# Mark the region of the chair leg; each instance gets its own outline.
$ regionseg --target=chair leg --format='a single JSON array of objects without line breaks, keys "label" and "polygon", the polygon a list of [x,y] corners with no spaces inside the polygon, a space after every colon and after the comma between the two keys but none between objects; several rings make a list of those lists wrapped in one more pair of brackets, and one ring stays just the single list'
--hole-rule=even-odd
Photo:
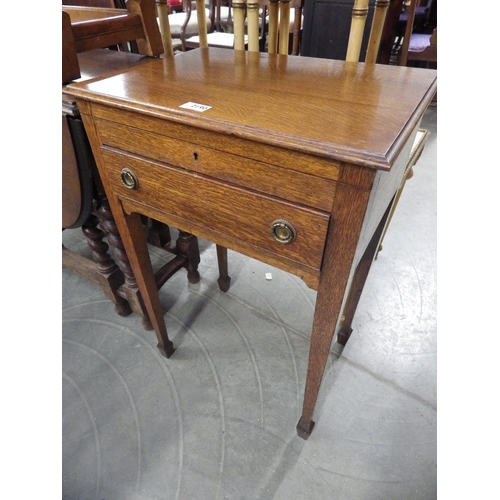
[{"label": "chair leg", "polygon": [[[82,226],[82,231],[86,238],[88,246],[92,251],[92,255],[96,268],[93,274],[107,296],[115,305],[115,311],[122,316],[127,316],[133,312],[127,300],[119,295],[118,291],[123,282],[123,278],[117,265],[108,252],[109,246],[103,239],[106,234],[98,227],[99,221],[95,214],[91,214],[87,220]],[[78,271],[87,267],[86,265],[81,266],[81,261],[79,261],[80,265],[75,269]]]},{"label": "chair leg", "polygon": [[198,270],[198,266],[200,262],[200,258],[198,242],[197,238],[191,234],[183,231],[179,231],[179,235],[176,244],[176,253],[184,256],[187,258],[187,262],[185,266],[187,270],[188,278],[189,283],[198,283],[200,279],[200,275]]},{"label": "chair leg", "polygon": [[147,227],[147,238],[148,242],[154,246],[159,248],[168,250],[170,249],[171,239],[170,229],[168,225],[153,219],[149,219]]},{"label": "chair leg", "polygon": [[101,227],[108,233],[108,241],[113,250],[116,261],[124,277],[124,282],[117,292],[127,300],[132,310],[142,317],[143,327],[147,330],[153,330],[153,326],[151,322],[141,297],[138,285],[126,253],[111,210],[107,201],[103,200],[95,213],[99,219]]},{"label": "chair leg", "polygon": [[221,291],[227,292],[230,286],[231,277],[228,275],[228,271],[227,248],[223,247],[219,245],[216,245],[218,262],[219,272],[218,284]]},{"label": "chair leg", "polygon": [[[133,312],[127,301],[119,295],[119,290],[124,280],[123,275],[119,268],[115,265],[110,271],[99,269],[98,262],[94,259],[90,259],[71,250],[62,245],[62,264],[64,268],[71,270],[101,286],[105,294],[115,305],[115,311],[122,316],[127,316]],[[85,226],[87,242],[92,249],[93,246],[93,257],[99,255],[98,259],[103,262],[103,253],[107,253],[108,245],[101,240],[103,234],[91,229],[90,225],[92,222],[86,221]],[[101,248],[96,248],[96,246],[102,246]]]}]

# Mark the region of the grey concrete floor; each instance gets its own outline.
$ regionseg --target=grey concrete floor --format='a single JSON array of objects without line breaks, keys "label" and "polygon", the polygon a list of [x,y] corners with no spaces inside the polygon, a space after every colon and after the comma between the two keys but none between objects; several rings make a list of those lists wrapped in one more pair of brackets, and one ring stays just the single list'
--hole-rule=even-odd
[{"label": "grey concrete floor", "polygon": [[[218,290],[215,247],[201,240],[201,280],[196,286],[187,283],[185,271],[178,272],[160,291],[168,332],[177,350],[168,361],[157,352],[154,332],[143,330],[139,316],[119,317],[99,287],[69,270],[63,270],[62,301],[62,497],[66,500],[232,499],[343,500],[433,499],[437,497],[437,292],[436,288],[437,224],[437,109],[429,108],[422,123],[431,133],[413,178],[408,182],[384,242],[383,249],[374,263],[357,311],[353,335],[344,349],[334,342],[315,413],[316,427],[307,442],[297,436],[295,429],[301,411],[310,336],[316,294],[298,278],[234,252],[229,252],[231,287],[226,295]],[[69,247],[86,252],[86,242],[80,230],[64,231],[63,242]],[[162,250],[151,249],[155,265],[165,259]]]}]

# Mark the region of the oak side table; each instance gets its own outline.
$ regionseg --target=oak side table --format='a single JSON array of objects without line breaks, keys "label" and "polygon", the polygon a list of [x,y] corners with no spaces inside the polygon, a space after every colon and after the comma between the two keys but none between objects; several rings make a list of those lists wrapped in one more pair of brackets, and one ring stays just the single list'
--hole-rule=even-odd
[{"label": "oak side table", "polygon": [[334,334],[342,345],[348,340],[356,307],[408,160],[421,119],[437,88],[436,70],[429,70],[209,48],[202,48],[139,65],[114,76],[69,85],[67,89],[78,104],[112,210],[158,340],[158,348],[167,358],[175,351],[168,336],[140,219],[141,214],[295,274],[317,292],[302,415],[297,425],[297,434],[306,439],[314,428],[313,413]]}]

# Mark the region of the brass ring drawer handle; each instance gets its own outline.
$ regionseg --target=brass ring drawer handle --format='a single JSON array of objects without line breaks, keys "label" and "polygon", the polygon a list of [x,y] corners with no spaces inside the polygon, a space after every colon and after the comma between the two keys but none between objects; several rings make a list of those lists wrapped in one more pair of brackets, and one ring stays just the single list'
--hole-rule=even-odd
[{"label": "brass ring drawer handle", "polygon": [[297,234],[296,230],[292,224],[288,221],[284,219],[277,219],[271,223],[271,232],[275,240],[280,243],[284,244],[288,244],[293,242],[296,238]]},{"label": "brass ring drawer handle", "polygon": [[134,190],[137,190],[139,186],[139,182],[137,177],[135,173],[131,170],[127,168],[123,168],[120,174],[120,177],[121,181],[126,188]]}]

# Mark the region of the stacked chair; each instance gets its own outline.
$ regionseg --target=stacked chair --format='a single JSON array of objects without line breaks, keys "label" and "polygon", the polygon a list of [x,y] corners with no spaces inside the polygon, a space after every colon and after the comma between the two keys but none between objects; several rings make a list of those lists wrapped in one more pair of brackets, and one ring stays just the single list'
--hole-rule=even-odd
[{"label": "stacked chair", "polygon": [[[62,173],[63,188],[62,203],[62,229],[81,228],[92,252],[92,260],[63,246],[62,265],[99,284],[113,303],[118,314],[125,316],[133,311],[142,316],[145,329],[153,329],[143,303],[137,282],[133,273],[110,208],[78,110],[70,95],[65,90],[65,85],[76,80],[88,79],[118,71],[163,55],[164,51],[153,2],[145,0],[127,0],[127,10],[110,7],[63,6],[62,15]],[[156,272],[156,281],[159,289],[175,272],[183,268],[187,269],[188,280],[193,283],[199,281],[198,265],[200,260],[197,238],[181,231],[175,245],[172,249],[169,227],[152,220],[145,220],[145,229],[148,233],[150,243],[163,249],[174,257]],[[114,260],[109,251],[109,246],[113,248]],[[131,42],[138,53],[133,53]]]}]

